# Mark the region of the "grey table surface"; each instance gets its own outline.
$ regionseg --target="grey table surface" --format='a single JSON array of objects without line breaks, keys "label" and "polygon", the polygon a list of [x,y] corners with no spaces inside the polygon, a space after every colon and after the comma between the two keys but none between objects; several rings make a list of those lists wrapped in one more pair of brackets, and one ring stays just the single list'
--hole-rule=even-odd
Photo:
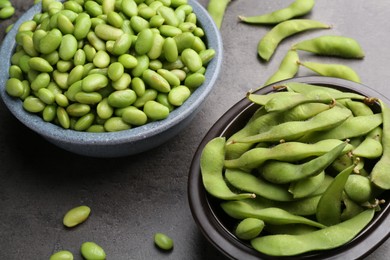
[{"label": "grey table surface", "polygon": [[[75,155],[57,148],[30,131],[16,120],[0,101],[0,259],[47,259],[55,251],[65,249],[74,253],[76,259],[82,259],[78,249],[83,241],[95,241],[105,249],[109,259],[225,259],[224,255],[212,246],[200,232],[191,214],[187,197],[188,172],[192,158],[200,141],[217,119],[244,96],[247,91],[259,87],[275,71],[286,51],[296,41],[324,34],[333,34],[353,37],[361,43],[366,55],[363,60],[347,60],[302,54],[301,59],[341,63],[352,66],[361,77],[363,83],[390,97],[389,81],[390,77],[389,63],[390,59],[390,1],[384,0],[371,1],[361,0],[318,0],[312,12],[305,17],[331,23],[334,27],[329,31],[312,31],[291,37],[282,42],[272,59],[267,63],[259,61],[256,51],[257,42],[271,28],[262,26],[251,26],[238,22],[237,16],[242,14],[253,15],[272,11],[288,5],[292,0],[233,0],[228,7],[221,29],[224,46],[224,60],[220,76],[214,89],[191,124],[177,136],[163,145],[138,155],[114,159],[97,159]],[[76,228],[68,230],[62,226],[62,217],[67,210],[83,203],[93,208],[89,220]],[[0,21],[0,42],[4,38],[6,26],[13,22],[33,4],[32,0],[11,0],[18,11],[10,20]],[[162,252],[153,245],[154,232],[164,232],[175,240],[174,249],[168,253]],[[390,255],[390,241],[387,241],[365,259],[388,259]],[[309,71],[301,68],[297,76],[314,75]],[[198,0],[205,8],[209,0]]]}]

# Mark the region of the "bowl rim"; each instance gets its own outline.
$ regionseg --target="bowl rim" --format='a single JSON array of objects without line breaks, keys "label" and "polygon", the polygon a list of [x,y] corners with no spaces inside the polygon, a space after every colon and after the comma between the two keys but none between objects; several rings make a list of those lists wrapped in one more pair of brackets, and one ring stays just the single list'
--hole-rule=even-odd
[{"label": "bowl rim", "polygon": [[205,39],[208,48],[213,48],[216,53],[213,59],[209,62],[205,73],[206,79],[204,83],[195,90],[182,106],[176,108],[171,112],[167,118],[159,121],[150,122],[144,125],[125,130],[114,132],[94,133],[65,129],[59,126],[49,122],[45,122],[41,117],[35,114],[29,113],[22,108],[22,100],[11,97],[6,93],[5,88],[6,81],[9,77],[8,69],[10,65],[10,59],[16,46],[15,38],[18,28],[24,21],[31,20],[35,14],[41,12],[41,3],[35,4],[20,17],[5,37],[0,48],[0,57],[4,60],[3,69],[0,69],[0,96],[8,110],[23,124],[40,135],[50,140],[60,140],[64,143],[82,145],[103,145],[108,144],[112,145],[133,142],[142,141],[146,137],[157,136],[162,133],[179,124],[186,118],[191,116],[204,101],[212,90],[218,78],[221,69],[223,57],[223,48],[222,37],[219,30],[205,8],[195,0],[188,0],[188,4],[192,6],[193,11],[196,15],[199,24],[205,32]]},{"label": "bowl rim", "polygon": [[[190,166],[188,181],[187,194],[192,215],[198,227],[207,240],[222,253],[226,256],[232,259],[299,259],[338,259],[342,257],[346,259],[357,259],[362,258],[368,255],[372,252],[390,237],[390,204],[388,200],[381,211],[377,213],[374,218],[366,228],[357,236],[353,240],[342,246],[329,250],[305,253],[297,256],[283,257],[273,257],[256,251],[237,239],[219,220],[209,201],[210,195],[207,194],[202,182],[200,170],[200,159],[201,153],[205,145],[212,139],[219,136],[224,136],[227,129],[244,113],[256,105],[251,103],[245,96],[223,114],[208,131],[197,148]],[[297,82],[328,86],[334,86],[360,93],[366,96],[377,97],[381,98],[386,104],[390,105],[390,100],[382,94],[371,88],[365,85],[358,83],[337,78],[317,76],[304,76],[273,83],[254,92],[257,94],[266,94],[272,92],[274,85],[282,84],[288,82]],[[389,194],[388,190],[385,194]]]}]

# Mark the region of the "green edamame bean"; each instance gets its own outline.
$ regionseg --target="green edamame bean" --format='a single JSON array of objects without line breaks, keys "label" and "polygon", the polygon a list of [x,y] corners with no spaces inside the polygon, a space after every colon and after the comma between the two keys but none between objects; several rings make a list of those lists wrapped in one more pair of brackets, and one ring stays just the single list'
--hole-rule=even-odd
[{"label": "green edamame bean", "polygon": [[170,25],[169,25],[164,24],[160,26],[159,29],[161,35],[167,37],[173,37],[178,35],[182,33],[182,30],[180,28]]},{"label": "green edamame bean", "polygon": [[135,50],[138,55],[142,55],[148,53],[152,47],[153,45],[153,40],[155,36],[155,35],[151,29],[147,28],[139,32],[137,39],[134,46]]},{"label": "green edamame bean", "polygon": [[167,80],[171,86],[179,86],[180,84],[180,80],[178,76],[172,72],[168,70],[164,69],[158,69],[157,72],[159,74]]},{"label": "green edamame bean", "polygon": [[264,221],[254,218],[247,218],[241,221],[240,221],[235,230],[235,235],[239,238],[245,240],[250,240],[256,237],[260,234],[264,227]]},{"label": "green edamame bean", "polygon": [[69,101],[67,97],[64,94],[60,93],[56,93],[55,96],[55,101],[59,106],[63,107],[67,107],[69,105]]},{"label": "green edamame bean", "polygon": [[164,22],[165,24],[177,27],[179,25],[179,21],[173,9],[169,7],[165,6],[161,6],[157,9],[157,13],[163,17],[164,18]]},{"label": "green edamame bean", "polygon": [[132,16],[130,19],[130,23],[131,27],[134,31],[136,33],[138,33],[145,29],[150,28],[150,26],[149,22],[145,19],[137,15],[136,16]]},{"label": "green edamame bean", "polygon": [[185,49],[190,48],[192,47],[195,40],[195,36],[190,32],[184,32],[180,34],[173,37],[176,43],[179,54],[180,53]]},{"label": "green edamame bean", "polygon": [[155,16],[151,17],[149,21],[151,29],[152,28],[158,28],[163,25],[164,21],[165,21],[163,17],[160,15],[153,15]]},{"label": "green edamame bean", "polygon": [[137,61],[137,65],[131,70],[131,75],[135,77],[139,77],[143,75],[144,71],[145,71],[148,69],[150,60],[148,56],[145,53],[144,55],[136,56]]},{"label": "green edamame bean", "polygon": [[98,37],[103,40],[117,40],[124,32],[119,28],[106,24],[99,24],[95,27],[94,31],[97,36]]},{"label": "green edamame bean", "polygon": [[147,69],[143,72],[142,77],[143,81],[148,85],[156,90],[164,93],[168,93],[171,89],[170,85],[166,79],[156,72],[152,70],[148,69]]},{"label": "green edamame bean", "polygon": [[137,58],[130,54],[129,54],[126,53],[119,56],[118,61],[119,62],[127,69],[131,69],[137,66],[138,62]]},{"label": "green edamame bean", "polygon": [[161,249],[166,250],[170,250],[173,248],[174,244],[172,239],[166,235],[162,233],[156,233],[154,236],[154,241],[155,245],[159,247]]},{"label": "green edamame bean", "polygon": [[[374,210],[368,209],[356,216],[339,224],[324,228],[320,230],[300,235],[270,235],[253,239],[250,244],[258,251],[271,256],[289,256],[298,255],[307,252],[317,250],[325,250],[335,248],[348,242],[364,229],[374,216]],[[288,244],[288,247],[284,246]]]},{"label": "green edamame bean", "polygon": [[116,90],[123,90],[129,87],[132,81],[131,76],[127,73],[123,73],[119,79],[111,83],[112,87]]},{"label": "green edamame bean", "polygon": [[169,102],[168,98],[168,94],[166,93],[158,93],[156,100],[159,103],[167,107],[169,110],[170,111],[174,110],[175,107],[171,104]]},{"label": "green edamame bean", "polygon": [[167,118],[169,114],[169,109],[165,106],[153,100],[148,100],[150,101],[145,102],[143,110],[148,117],[149,118],[154,121],[157,120],[161,120]]},{"label": "green edamame bean", "polygon": [[56,117],[56,105],[52,104],[54,105],[47,105],[42,112],[42,117],[44,121],[48,122],[52,122]]},{"label": "green edamame bean", "polygon": [[152,46],[147,53],[150,59],[155,60],[157,60],[161,55],[163,51],[163,46],[165,41],[163,36],[162,36],[158,33],[154,33],[153,41]]},{"label": "green edamame bean", "polygon": [[79,131],[84,131],[88,129],[93,123],[95,119],[95,114],[93,113],[88,113],[80,118],[76,121],[73,127],[74,130]]},{"label": "green edamame bean", "polygon": [[140,108],[144,106],[147,101],[151,101],[156,99],[158,94],[157,90],[153,89],[146,89],[143,94],[144,95],[139,96],[135,102],[133,104],[134,107]]},{"label": "green edamame bean", "polygon": [[314,38],[302,41],[292,46],[292,49],[306,51],[321,55],[335,56],[339,57],[348,58],[364,58],[364,52],[359,43],[354,39],[349,37],[332,35],[325,35]]},{"label": "green edamame bean", "polygon": [[25,52],[29,55],[33,57],[36,56],[38,56],[38,52],[37,51],[34,47],[34,45],[32,35],[24,35],[21,39],[22,42],[21,43]]},{"label": "green edamame bean", "polygon": [[82,223],[89,217],[91,210],[88,206],[83,205],[71,209],[64,215],[63,220],[63,224],[67,227],[73,227]]},{"label": "green edamame bean", "polygon": [[77,40],[72,34],[67,34],[63,36],[62,41],[59,47],[59,51],[58,52],[61,59],[67,61],[73,59],[74,56],[78,48],[77,49],[78,45]]},{"label": "green edamame bean", "polygon": [[280,23],[271,29],[259,42],[257,47],[259,56],[266,61],[270,59],[280,42],[284,39],[295,34],[305,31],[309,30],[320,29],[329,29],[330,26],[321,22],[313,20],[307,19],[291,19],[293,20],[288,20]]},{"label": "green edamame bean", "polygon": [[86,62],[86,55],[83,49],[77,49],[77,50],[74,55],[73,60],[74,65],[76,66],[80,65],[84,65]]},{"label": "green edamame bean", "polygon": [[221,199],[228,200],[232,200],[248,198],[253,198],[256,196],[251,193],[245,193],[237,194],[231,191],[224,180],[223,173],[224,163],[225,137],[216,137],[208,142],[203,149],[201,155],[200,163],[202,179],[203,184],[207,192],[213,196]]},{"label": "green edamame bean", "polygon": [[35,79],[33,79],[30,85],[31,89],[35,91],[37,91],[42,88],[46,88],[49,84],[51,80],[49,73],[44,73],[46,72],[42,73],[41,73],[36,76]]},{"label": "green edamame bean", "polygon": [[123,111],[122,116],[123,121],[130,124],[131,125],[138,126],[146,124],[148,119],[146,114],[141,110],[137,108],[134,106],[130,106]]},{"label": "green edamame bean", "polygon": [[[130,34],[128,33],[123,33],[115,42],[112,49],[112,53],[119,56],[120,55],[125,55],[125,54],[130,48],[132,44],[132,38]],[[129,55],[131,54],[126,54]]]},{"label": "green edamame bean", "polygon": [[107,119],[104,124],[104,127],[107,132],[112,132],[126,130],[131,128],[131,125],[124,122],[122,118],[120,117],[112,117],[108,119]]},{"label": "green edamame bean", "polygon": [[69,86],[78,81],[82,79],[83,78],[84,70],[84,66],[82,65],[76,65],[70,72],[68,76],[67,83]]},{"label": "green edamame bean", "polygon": [[141,78],[137,77],[136,77],[132,79],[131,84],[131,88],[136,92],[137,96],[141,96],[144,95],[146,87],[144,82]]},{"label": "green edamame bean", "polygon": [[29,112],[33,113],[37,113],[41,112],[45,108],[46,104],[38,98],[33,96],[27,96],[23,102],[23,108]]},{"label": "green edamame bean", "polygon": [[23,84],[21,80],[16,78],[9,78],[6,83],[6,84],[5,88],[8,95],[15,97],[21,97],[24,93],[24,88]]},{"label": "green edamame bean", "polygon": [[161,61],[157,59],[153,60],[150,60],[149,65],[149,69],[153,70],[154,71],[158,71],[156,70],[162,69],[163,65]]},{"label": "green edamame bean", "polygon": [[[92,26],[91,18],[89,14],[87,13],[80,13],[77,17],[75,21],[74,27],[73,34],[77,40],[81,40],[85,38],[90,30]],[[87,3],[85,3],[85,5],[86,7]]]},{"label": "green edamame bean", "polygon": [[83,7],[77,2],[72,0],[69,0],[65,2],[64,1],[63,6],[65,10],[70,10],[76,13],[81,13],[83,11]]},{"label": "green edamame bean", "polygon": [[124,20],[120,14],[114,11],[111,11],[107,13],[107,20],[108,24],[109,24],[117,28],[121,28],[123,24]]},{"label": "green edamame bean", "polygon": [[298,63],[297,62],[299,59],[298,54],[297,52],[293,50],[289,50],[285,56],[282,60],[277,71],[265,81],[264,86],[280,81],[287,79],[292,78],[297,74],[299,67]]},{"label": "green edamame bean", "polygon": [[105,75],[99,74],[93,74],[86,76],[82,81],[82,89],[87,92],[91,92],[96,91],[105,87],[108,85],[108,79]]},{"label": "green edamame bean", "polygon": [[81,117],[85,115],[91,111],[91,107],[89,105],[85,104],[75,103],[73,103],[66,107],[66,111],[68,114],[69,115],[73,117]]},{"label": "green edamame bean", "polygon": [[188,87],[192,89],[194,89],[198,87],[203,84],[206,78],[204,77],[206,76],[200,73],[196,72],[192,74],[187,76],[184,82],[184,84]]},{"label": "green edamame bean", "polygon": [[192,49],[188,48],[186,49],[184,49],[181,54],[181,58],[183,62],[191,72],[195,72],[202,68],[203,64],[202,60],[197,52]]},{"label": "green edamame bean", "polygon": [[30,68],[37,71],[44,72],[51,72],[53,71],[53,67],[49,64],[49,62],[44,59],[40,57],[31,57],[28,61],[29,68]]},{"label": "green edamame bean", "polygon": [[168,37],[166,38],[165,38],[163,46],[163,51],[165,59],[169,62],[175,62],[178,58],[179,54],[176,42],[172,37]]},{"label": "green edamame bean", "polygon": [[133,90],[129,89],[124,89],[126,90],[117,90],[111,93],[108,97],[108,104],[113,107],[116,108],[120,108],[127,107],[131,105],[135,102],[137,98],[136,94]]},{"label": "green edamame bean", "polygon": [[[281,184],[294,182],[309,177],[316,176],[327,168],[335,159],[339,157],[346,146],[346,143],[342,143],[334,148],[328,152],[320,156],[310,160],[302,164],[296,164],[280,161],[270,161],[265,163],[261,169],[261,175],[267,180],[273,183]],[[276,171],[279,174],[275,174]]]},{"label": "green edamame bean", "polygon": [[342,64],[327,63],[311,62],[307,61],[305,62],[298,62],[299,64],[320,75],[325,76],[340,78],[360,83],[362,81],[361,80],[358,74],[350,67],[346,65]]},{"label": "green edamame bean", "polygon": [[55,101],[55,95],[49,90],[45,88],[40,88],[36,94],[39,99],[44,102],[44,103],[49,105],[54,103]]},{"label": "green edamame bean", "polygon": [[53,78],[55,83],[61,88],[63,89],[67,89],[68,87],[67,83],[68,73],[66,72],[61,72],[57,70],[54,70],[52,74],[52,78]]},{"label": "green edamame bean", "polygon": [[239,16],[240,21],[247,23],[254,24],[276,24],[290,19],[295,17],[302,16],[310,12],[313,8],[315,4],[315,0],[296,0],[288,6],[284,8],[266,14],[255,16]]},{"label": "green edamame bean", "polygon": [[15,65],[11,65],[9,68],[9,78],[16,78],[20,80],[24,80],[22,79],[24,78],[23,73],[19,66]]},{"label": "green edamame bean", "polygon": [[168,102],[175,106],[180,106],[188,99],[191,94],[191,92],[189,88],[185,86],[181,85],[172,88],[168,95]]},{"label": "green edamame bean", "polygon": [[74,26],[72,22],[68,17],[61,13],[59,13],[57,19],[57,23],[58,27],[60,30],[64,35],[68,34],[72,34],[74,31]]},{"label": "green edamame bean", "polygon": [[92,61],[94,65],[98,68],[107,68],[109,66],[110,62],[110,58],[109,54],[105,51],[101,50],[98,50]]},{"label": "green edamame bean", "polygon": [[73,66],[73,62],[71,61],[59,60],[56,65],[57,71],[62,73],[69,72],[72,68]]},{"label": "green edamame bean", "polygon": [[6,6],[0,9],[0,19],[7,19],[14,15],[15,11],[15,8],[12,6]]},{"label": "green edamame bean", "polygon": [[114,113],[114,109],[113,107],[109,105],[108,100],[107,98],[103,98],[99,103],[96,108],[97,115],[102,119],[106,119],[110,118],[113,114]]},{"label": "green edamame bean", "polygon": [[49,260],[72,260],[74,259],[73,255],[70,251],[64,250],[60,250],[62,251],[59,251],[51,255]]},{"label": "green edamame bean", "polygon": [[216,53],[216,51],[215,50],[210,48],[211,49],[206,49],[199,52],[199,55],[202,61],[203,66],[206,66],[214,57]]},{"label": "green edamame bean", "polygon": [[106,254],[102,247],[97,244],[94,242],[85,242],[83,243],[82,244],[80,250],[83,257],[86,259],[102,260],[106,259]]},{"label": "green edamame bean", "polygon": [[207,10],[210,15],[218,28],[220,28],[222,24],[223,18],[227,7],[231,0],[221,0],[223,1],[215,0],[210,0],[207,6]]},{"label": "green edamame bean", "polygon": [[57,107],[57,109],[56,113],[58,121],[61,127],[65,128],[66,129],[70,128],[70,119],[68,114],[64,107]]},{"label": "green edamame bean", "polygon": [[96,92],[87,92],[79,91],[81,92],[76,93],[74,98],[75,98],[76,101],[82,104],[86,104],[93,105],[98,103],[102,100],[102,96],[100,93]]},{"label": "green edamame bean", "polygon": [[382,100],[379,100],[383,118],[383,123],[382,127],[383,131],[382,142],[383,148],[383,152],[381,157],[372,170],[370,175],[372,183],[384,190],[390,189],[390,178],[387,172],[388,167],[390,164],[390,138],[388,132],[390,129],[390,111],[389,109]]},{"label": "green edamame bean", "polygon": [[48,32],[47,35],[42,38],[39,42],[39,49],[41,53],[46,54],[52,53],[54,51],[60,46],[62,40],[62,36],[63,36],[60,30],[56,28],[54,28]]},{"label": "green edamame bean", "polygon": [[115,81],[119,80],[122,76],[124,72],[124,66],[119,62],[114,62],[109,65],[107,73],[109,78],[113,81]]}]

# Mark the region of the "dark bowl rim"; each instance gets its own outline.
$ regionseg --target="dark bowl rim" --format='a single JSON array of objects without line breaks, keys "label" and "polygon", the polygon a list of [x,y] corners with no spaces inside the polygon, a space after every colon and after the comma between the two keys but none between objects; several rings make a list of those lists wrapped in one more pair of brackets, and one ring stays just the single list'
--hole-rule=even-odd
[{"label": "dark bowl rim", "polygon": [[183,105],[172,111],[166,119],[149,123],[145,125],[126,130],[116,132],[94,133],[84,132],[66,129],[48,122],[44,122],[42,118],[37,115],[29,113],[23,110],[20,100],[10,97],[5,91],[5,83],[9,76],[8,69],[10,65],[10,58],[16,45],[15,38],[18,28],[24,21],[31,20],[36,13],[41,12],[41,3],[35,4],[28,10],[15,22],[13,27],[7,34],[4,39],[0,48],[0,57],[4,60],[3,69],[0,69],[0,96],[3,102],[10,112],[24,125],[46,138],[54,140],[60,140],[65,143],[81,145],[102,145],[109,144],[111,145],[124,143],[141,141],[147,137],[156,136],[179,124],[186,118],[190,116],[200,107],[214,87],[220,73],[223,57],[223,46],[222,37],[219,30],[205,8],[195,0],[188,0],[188,4],[192,6],[194,12],[197,16],[198,22],[205,32],[205,38],[209,48],[213,48],[216,52],[214,57],[207,66],[205,82],[193,92]]},{"label": "dark bowl rim", "polygon": [[[371,253],[390,237],[390,204],[388,200],[381,211],[376,214],[373,220],[361,233],[348,243],[335,249],[318,252],[311,252],[297,256],[285,257],[272,257],[256,251],[234,237],[229,230],[221,224],[212,208],[210,204],[209,197],[203,186],[201,178],[199,165],[201,152],[208,141],[217,136],[224,136],[226,129],[238,118],[253,105],[245,96],[223,114],[207,132],[196,150],[191,163],[189,171],[187,194],[192,215],[199,229],[209,242],[228,258],[235,259],[339,259],[342,257],[346,259],[361,259]],[[273,86],[293,81],[297,82],[329,86],[334,86],[351,91],[360,93],[368,97],[377,97],[382,99],[386,104],[390,105],[390,101],[387,97],[373,89],[365,85],[358,83],[337,78],[317,76],[304,76],[278,82],[264,87],[254,92],[258,94],[265,94],[273,91]]]}]

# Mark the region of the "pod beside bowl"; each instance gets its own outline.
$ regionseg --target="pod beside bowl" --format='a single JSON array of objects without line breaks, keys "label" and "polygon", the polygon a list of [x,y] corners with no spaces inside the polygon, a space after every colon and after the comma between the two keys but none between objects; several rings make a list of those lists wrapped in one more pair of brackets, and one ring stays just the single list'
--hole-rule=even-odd
[{"label": "pod beside bowl", "polygon": [[193,10],[197,17],[197,22],[204,32],[204,40],[208,48],[215,49],[215,56],[207,65],[205,76],[205,80],[201,86],[199,86],[183,104],[172,111],[166,119],[152,122],[131,129],[114,132],[94,133],[84,132],[65,129],[52,123],[46,122],[39,116],[28,112],[23,109],[21,100],[11,97],[6,93],[5,86],[9,76],[9,68],[11,64],[11,57],[17,45],[15,39],[18,27],[24,22],[32,19],[34,15],[41,12],[41,4],[36,4],[20,17],[12,29],[5,38],[0,49],[0,56],[3,61],[3,65],[0,69],[0,95],[4,103],[10,112],[22,123],[48,141],[61,148],[80,155],[96,157],[115,157],[126,156],[143,152],[158,146],[169,140],[176,135],[190,123],[200,109],[205,100],[214,87],[219,74],[222,61],[223,50],[221,37],[218,29],[205,9],[196,0],[188,0],[188,4],[192,6]]},{"label": "pod beside bowl", "polygon": [[[207,143],[216,137],[224,137],[228,138],[243,127],[259,106],[253,103],[245,97],[226,112],[211,128],[202,141],[195,154],[191,165],[188,183],[188,194],[189,202],[192,214],[198,226],[205,237],[219,250],[228,257],[234,259],[279,259],[283,258],[290,259],[357,259],[362,258],[368,255],[390,237],[390,192],[386,191],[380,197],[386,201],[381,207],[381,211],[375,213],[374,219],[350,242],[334,249],[319,251],[308,252],[297,256],[281,257],[273,257],[259,252],[252,248],[250,244],[237,238],[234,233],[234,228],[237,224],[237,220],[234,220],[225,213],[220,206],[221,200],[214,198],[208,194],[203,185],[200,167],[200,158],[203,150]],[[375,97],[380,98],[389,106],[390,102],[387,97],[364,85],[340,79],[321,77],[302,77],[276,83],[281,84],[288,82],[298,82],[325,86],[344,91],[358,93],[368,97]],[[268,94],[274,92],[273,85],[269,85],[255,92],[255,94]]]}]

